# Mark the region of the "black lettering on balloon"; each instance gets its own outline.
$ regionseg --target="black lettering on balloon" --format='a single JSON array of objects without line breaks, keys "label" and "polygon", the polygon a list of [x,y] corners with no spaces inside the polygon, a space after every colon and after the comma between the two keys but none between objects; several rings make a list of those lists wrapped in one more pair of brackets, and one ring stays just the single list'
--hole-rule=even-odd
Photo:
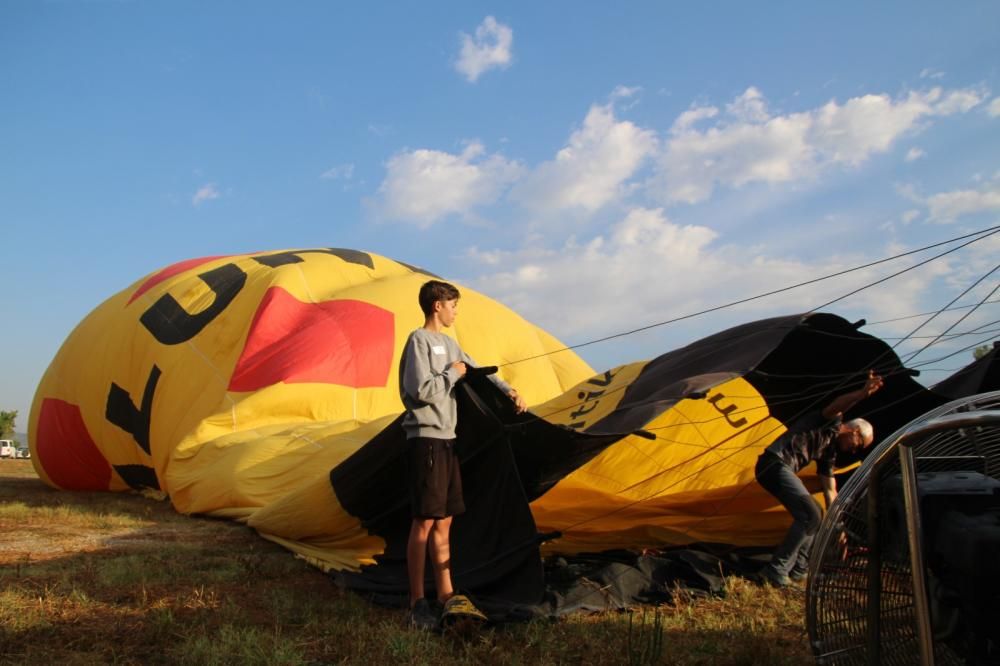
[{"label": "black lettering on balloon", "polygon": [[146,488],[151,488],[157,490],[161,490],[157,477],[153,468],[143,465],[136,465],[114,465],[113,467],[120,477],[132,488],[138,490]]},{"label": "black lettering on balloon", "polygon": [[402,262],[396,261],[401,265],[414,272],[429,276],[429,277],[437,279],[441,279],[439,276],[419,267]]},{"label": "black lettering on balloon", "polygon": [[587,382],[596,386],[604,387],[608,387],[616,373],[612,373],[610,370],[605,372],[602,379],[593,378]]},{"label": "black lettering on balloon", "polygon": [[748,419],[741,417],[734,421],[730,416],[731,413],[737,410],[737,406],[734,404],[730,404],[723,408],[717,403],[725,397],[722,393],[719,393],[714,396],[708,398],[708,402],[724,417],[731,426],[738,428],[746,425]]},{"label": "black lettering on balloon", "polygon": [[[247,274],[234,263],[229,263],[197,275],[215,295],[210,306],[195,314],[188,313],[171,294],[165,293],[141,315],[140,321],[160,344],[174,345],[189,341],[226,310],[246,284]],[[140,407],[136,407],[128,391],[112,382],[107,399],[105,416],[108,421],[131,434],[138,445],[146,454],[150,454],[149,438],[153,395],[161,373],[160,369],[154,364],[147,382]],[[305,261],[300,255],[307,253],[318,253],[336,256],[348,263],[374,268],[372,257],[367,253],[343,248],[325,248],[283,252],[252,258],[262,265],[273,268]],[[133,466],[116,466],[123,479],[133,487],[159,487],[152,468]]]},{"label": "black lettering on balloon", "polygon": [[311,253],[318,253],[336,256],[348,263],[364,266],[370,269],[375,269],[371,256],[367,253],[355,250],[339,248],[322,248],[320,249],[294,250],[261,256],[253,257],[260,264],[273,268],[291,264],[303,262],[302,254]]},{"label": "black lettering on balloon", "polygon": [[154,364],[152,368],[145,387],[140,407],[136,407],[129,392],[112,382],[107,398],[105,416],[108,421],[129,433],[144,452],[150,455],[150,430],[152,403],[156,386],[161,373],[160,369]]},{"label": "black lettering on balloon", "polygon": [[[601,390],[595,391],[581,391],[577,394],[577,398],[582,401],[580,408],[570,414],[570,419],[576,419],[589,413],[595,410],[599,404],[599,398],[605,394],[605,390],[611,383],[616,374],[609,370],[604,373],[602,377],[589,379],[587,383],[596,386],[601,387]],[[567,426],[576,429],[584,428],[586,424],[586,420],[573,422]],[[588,403],[592,403],[588,408]]]},{"label": "black lettering on balloon", "polygon": [[577,410],[571,413],[570,416],[571,419],[575,419],[591,412],[598,406],[599,402],[598,400],[591,405],[589,409],[584,406],[582,406]]},{"label": "black lettering on balloon", "polygon": [[197,276],[216,294],[214,300],[208,308],[196,314],[191,314],[184,310],[174,297],[168,293],[162,296],[140,317],[140,321],[162,345],[175,345],[188,341],[194,337],[227,308],[246,283],[247,274],[233,263],[229,263],[201,274]]}]

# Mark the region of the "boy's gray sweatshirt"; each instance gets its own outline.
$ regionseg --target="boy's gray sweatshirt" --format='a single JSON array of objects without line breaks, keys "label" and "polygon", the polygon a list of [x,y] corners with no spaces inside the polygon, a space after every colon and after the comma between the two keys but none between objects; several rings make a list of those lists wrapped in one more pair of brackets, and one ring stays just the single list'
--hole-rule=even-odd
[{"label": "boy's gray sweatshirt", "polygon": [[[454,393],[455,386],[460,377],[458,373],[451,365],[457,361],[462,361],[471,367],[477,367],[473,359],[463,352],[455,340],[447,335],[420,328],[411,333],[403,349],[399,367],[400,396],[407,410],[403,422],[407,439],[422,437],[441,439],[454,439],[457,422],[457,404]],[[493,374],[490,379],[507,394],[512,388]]]}]

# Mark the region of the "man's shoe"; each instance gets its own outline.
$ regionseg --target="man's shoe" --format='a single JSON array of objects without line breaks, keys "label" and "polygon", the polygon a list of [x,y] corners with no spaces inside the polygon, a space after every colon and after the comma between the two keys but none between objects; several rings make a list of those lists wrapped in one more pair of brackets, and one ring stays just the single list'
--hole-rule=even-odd
[{"label": "man's shoe", "polygon": [[804,581],[807,577],[808,571],[804,569],[793,568],[789,573],[788,577],[792,583],[798,583]]},{"label": "man's shoe", "polygon": [[791,586],[791,581],[789,576],[780,573],[771,566],[767,565],[758,573],[759,579],[765,584],[781,588]]},{"label": "man's shoe", "polygon": [[409,620],[410,626],[417,629],[425,631],[432,631],[438,628],[439,620],[439,616],[431,607],[426,598],[420,598],[414,604],[410,611]]}]

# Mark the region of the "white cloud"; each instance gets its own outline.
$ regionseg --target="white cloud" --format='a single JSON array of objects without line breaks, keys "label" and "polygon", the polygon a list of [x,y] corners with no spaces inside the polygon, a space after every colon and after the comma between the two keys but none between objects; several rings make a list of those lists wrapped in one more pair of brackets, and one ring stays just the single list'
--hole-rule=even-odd
[{"label": "white cloud", "polygon": [[991,100],[987,108],[988,113],[992,118],[1000,117],[1000,97],[997,97]]},{"label": "white cloud", "polygon": [[[754,86],[720,107],[704,105],[693,106],[679,115],[660,139],[655,131],[619,118],[617,104],[640,94],[637,87],[617,86],[606,104],[592,104],[581,125],[572,131],[566,143],[552,159],[530,167],[496,153],[487,155],[480,143],[473,143],[459,154],[427,149],[400,151],[386,163],[387,172],[376,197],[376,209],[383,218],[411,221],[425,227],[451,214],[473,219],[474,209],[499,202],[521,205],[542,216],[568,210],[589,215],[616,205],[634,205],[640,191],[663,203],[698,203],[709,198],[718,187],[737,188],[755,183],[782,184],[817,178],[824,170],[857,168],[874,155],[888,151],[902,137],[922,132],[934,118],[967,112],[986,100],[985,89],[971,89],[910,91],[895,98],[885,94],[868,94],[800,111],[783,113],[772,110],[765,96]],[[909,163],[925,156],[922,148],[910,147],[903,157]],[[326,177],[344,177],[343,165],[328,171]],[[926,207],[929,200],[911,191],[912,200]],[[937,199],[941,220],[948,201]]]},{"label": "white cloud", "polygon": [[474,82],[485,72],[491,69],[508,67],[512,59],[511,50],[513,35],[511,28],[499,22],[492,16],[487,16],[476,29],[474,37],[461,32],[461,49],[458,59],[455,63],[455,69],[466,77],[468,81]]},{"label": "white cloud", "polygon": [[197,191],[192,198],[192,204],[197,207],[206,201],[217,199],[221,196],[214,183],[208,183],[197,190]]},{"label": "white cloud", "polygon": [[944,77],[944,73],[938,70],[935,70],[931,68],[924,68],[920,73],[920,78],[925,79],[940,79]]},{"label": "white cloud", "polygon": [[611,103],[616,104],[624,110],[628,110],[636,106],[639,102],[638,95],[642,92],[642,88],[638,86],[631,87],[618,84],[609,97]]},{"label": "white cloud", "polygon": [[910,224],[920,216],[920,210],[911,209],[904,212],[901,216],[901,221],[905,224]]},{"label": "white cloud", "polygon": [[379,188],[376,208],[382,217],[415,223],[424,229],[447,215],[469,215],[477,207],[495,202],[505,189],[520,175],[522,168],[517,162],[508,160],[498,154],[486,155],[483,146],[477,142],[471,142],[461,154],[425,149],[399,152],[387,162],[387,174]]},{"label": "white cloud", "polygon": [[[659,159],[657,173],[649,184],[654,195],[665,202],[696,203],[708,198],[717,186],[739,187],[753,182],[778,183],[813,177],[821,170],[830,166],[857,167],[875,154],[887,151],[898,138],[921,129],[921,123],[928,118],[966,112],[985,100],[985,91],[968,89],[945,92],[940,88],[912,92],[901,98],[870,94],[849,99],[842,104],[832,101],[816,109],[783,115],[772,115],[762,94],[752,86],[729,104],[721,118],[716,107],[695,107],[681,114],[671,129],[671,135]],[[694,128],[695,123],[716,118],[714,125],[703,129]]]},{"label": "white cloud", "polygon": [[638,86],[631,87],[622,85],[618,85],[612,92],[610,96],[613,99],[623,99],[632,97],[641,92],[642,88]]},{"label": "white cloud", "polygon": [[[989,94],[985,89],[966,89],[951,91],[934,104],[934,115],[951,115],[957,113],[966,113],[983,102]],[[933,89],[932,93],[938,92],[941,89]]]},{"label": "white cloud", "polygon": [[980,99],[969,91],[953,91],[943,96],[941,89],[936,88],[926,92],[912,91],[905,98],[894,100],[887,95],[867,95],[850,99],[841,106],[833,100],[811,114],[813,121],[810,131],[810,141],[818,149],[821,159],[855,166],[865,161],[874,153],[885,152],[896,139],[908,132],[917,129],[919,120],[929,116],[947,115],[966,111]]},{"label": "white cloud", "polygon": [[951,223],[962,216],[991,211],[1000,211],[1000,180],[994,180],[977,189],[959,190],[934,194],[926,199],[930,221],[941,223]]},{"label": "white cloud", "polygon": [[346,180],[350,180],[353,178],[354,168],[354,164],[342,164],[334,166],[326,171],[320,176],[322,179],[335,180],[343,179]]},{"label": "white cloud", "polygon": [[616,120],[613,105],[591,106],[582,126],[571,134],[567,145],[558,152],[554,160],[542,163],[511,191],[512,198],[530,208],[541,210],[556,210],[572,208],[594,211],[610,203],[623,193],[626,182],[655,150],[657,143],[655,133],[641,128],[630,122]]},{"label": "white cloud", "polygon": [[806,114],[793,114],[788,116],[773,118],[764,123],[739,123],[710,128],[705,131],[691,130],[679,132],[672,137],[660,159],[658,176],[654,180],[654,192],[669,201],[696,203],[709,197],[717,183],[738,187],[750,182],[785,182],[802,176],[810,170],[813,150],[805,138],[810,122]]},{"label": "white cloud", "polygon": [[[557,335],[596,337],[698,311],[864,263],[871,257],[829,255],[825,262],[770,257],[758,248],[723,243],[717,231],[702,225],[675,225],[661,209],[634,208],[606,232],[582,242],[572,238],[556,249],[542,248],[535,241],[516,252],[472,252],[475,258],[490,256],[488,271],[476,281],[476,286]],[[898,263],[787,292],[776,297],[741,306],[734,314],[737,322],[778,313],[803,312],[903,267]],[[892,288],[863,292],[832,308],[834,312],[859,311],[884,318],[915,313],[928,282],[947,273],[947,267],[934,267],[892,280]]]},{"label": "white cloud", "polygon": [[770,117],[767,110],[767,104],[760,91],[754,87],[750,87],[743,94],[739,96],[731,103],[727,105],[727,112],[733,117],[742,122],[758,123],[767,121]]},{"label": "white cloud", "polygon": [[671,134],[680,134],[686,132],[693,125],[702,120],[717,117],[719,110],[715,107],[694,107],[680,114],[674,123],[671,129]]}]

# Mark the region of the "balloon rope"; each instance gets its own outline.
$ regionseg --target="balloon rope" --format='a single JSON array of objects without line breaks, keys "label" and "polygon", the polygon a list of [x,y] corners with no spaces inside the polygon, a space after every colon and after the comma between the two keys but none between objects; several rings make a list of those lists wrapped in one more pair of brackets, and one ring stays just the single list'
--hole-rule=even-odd
[{"label": "balloon rope", "polygon": [[[585,519],[562,529],[564,532],[593,521],[600,520],[626,509],[648,501],[675,486],[699,475],[707,469],[724,462],[751,447],[759,446],[765,440],[784,425],[780,424],[762,434],[726,455],[693,472],[674,481],[650,494],[621,506],[603,514]],[[832,390],[814,393],[805,397],[815,399],[808,405],[799,410],[788,422],[793,422],[812,410],[817,409],[821,400],[847,385],[856,373],[845,374],[844,379],[835,386]],[[734,495],[718,505],[710,515],[705,516],[695,525],[680,531],[687,536],[710,519],[716,517],[723,506],[728,505],[750,486],[756,482],[755,478],[740,487]],[[920,392],[921,388],[880,407],[869,411],[868,414],[878,413],[907,399]],[[696,456],[660,471],[640,483],[645,483],[699,457],[704,456],[705,451]],[[871,364],[874,368],[889,355],[894,353],[891,348],[880,354]],[[725,440],[707,448],[712,451],[727,440]],[[972,286],[982,281],[981,277]],[[648,428],[653,430],[658,428]]]},{"label": "balloon rope", "polygon": [[[1000,288],[1000,283],[996,283],[998,284],[972,309],[967,312],[955,322],[936,337],[918,350],[912,353],[905,359],[904,363],[908,363],[924,351],[942,339],[945,334],[949,333],[952,329],[974,313],[982,304]],[[1000,264],[982,277],[960,294],[956,299],[962,296],[970,291],[987,277],[998,269],[1000,269]]]},{"label": "balloon rope", "polygon": [[788,291],[854,272],[968,238],[973,239],[900,271],[852,291],[811,310],[813,312],[876,285],[915,269],[974,243],[1000,232],[1000,225],[989,228],[936,243],[823,276],[753,296],[741,299],[699,311],[577,344],[501,364],[499,367],[505,367],[562,352],[576,349],[634,334],[728,308]]}]

